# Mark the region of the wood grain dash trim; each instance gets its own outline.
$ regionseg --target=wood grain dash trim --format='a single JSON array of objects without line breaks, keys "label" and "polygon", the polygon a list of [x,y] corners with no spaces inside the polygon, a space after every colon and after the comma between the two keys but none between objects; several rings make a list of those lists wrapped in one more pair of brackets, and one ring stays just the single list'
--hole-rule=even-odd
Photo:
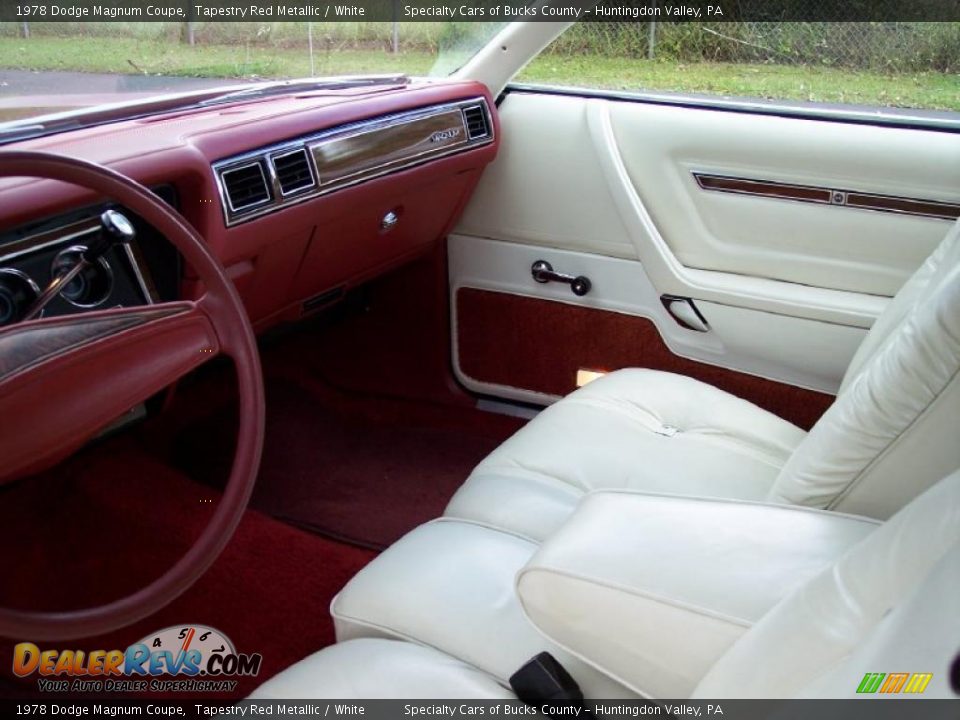
[{"label": "wood grain dash trim", "polygon": [[947,220],[956,220],[960,215],[960,204],[914,198],[861,192],[829,187],[799,185],[739,177],[716,175],[693,171],[692,175],[702,190],[814,203],[926,217]]}]

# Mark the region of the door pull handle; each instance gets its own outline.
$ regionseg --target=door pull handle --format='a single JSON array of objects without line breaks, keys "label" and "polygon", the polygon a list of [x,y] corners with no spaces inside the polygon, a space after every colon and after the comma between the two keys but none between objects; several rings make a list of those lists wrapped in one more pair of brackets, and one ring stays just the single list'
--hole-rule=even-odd
[{"label": "door pull handle", "polygon": [[661,296],[661,301],[664,307],[681,327],[698,332],[708,332],[710,328],[708,323],[691,298],[666,294]]}]

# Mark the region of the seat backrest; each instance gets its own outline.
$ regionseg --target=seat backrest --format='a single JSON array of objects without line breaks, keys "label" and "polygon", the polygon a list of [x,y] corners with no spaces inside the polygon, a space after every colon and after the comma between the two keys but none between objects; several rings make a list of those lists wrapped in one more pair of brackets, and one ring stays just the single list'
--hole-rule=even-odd
[{"label": "seat backrest", "polygon": [[935,252],[905,284],[873,326],[849,366],[835,402],[811,430],[782,469],[768,496],[770,500],[886,518],[960,464],[960,256],[960,225],[958,221]]},{"label": "seat backrest", "polygon": [[960,469],[927,491],[827,568],[784,599],[747,632],[716,663],[698,685],[692,696],[700,698],[781,698],[800,697],[851,698],[870,690],[907,697],[924,685],[922,697],[956,697],[950,687],[950,667],[960,648]]}]

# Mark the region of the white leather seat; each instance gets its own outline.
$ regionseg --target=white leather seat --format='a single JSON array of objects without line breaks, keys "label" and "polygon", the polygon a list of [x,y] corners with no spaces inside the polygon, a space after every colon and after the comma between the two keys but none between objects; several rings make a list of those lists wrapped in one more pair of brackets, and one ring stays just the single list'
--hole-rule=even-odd
[{"label": "white leather seat", "polygon": [[765,499],[781,470],[806,435],[801,429],[746,401],[689,377],[651,370],[630,369],[614,372],[580,389],[545,410],[481,462],[451,500],[444,514],[448,516],[472,519],[517,532],[541,541],[558,528],[585,494],[597,489],[625,489],[758,500]]},{"label": "white leather seat", "polygon": [[631,694],[618,683],[544,638],[526,618],[515,594],[515,577],[537,550],[538,544],[509,532],[447,517],[424,524],[399,540],[351,580],[331,604],[338,642],[359,638],[408,639],[440,650],[474,666],[504,684],[515,670],[539,651],[549,650],[575,675],[592,697],[616,698]]},{"label": "white leather seat", "polygon": [[[696,683],[695,668],[704,667],[707,647],[726,647],[797,583],[809,577],[877,527],[877,521],[797,507],[605,491],[588,495],[561,529],[542,545],[501,529],[446,517],[415,528],[357,574],[331,603],[338,642],[359,638],[406,639],[430,646],[478,668],[504,684],[518,667],[540,651],[549,651],[569,670],[589,698],[613,698],[637,695],[622,680],[600,670],[562,638],[544,637],[544,626],[530,622],[530,606],[521,603],[517,591],[521,577],[535,576],[544,564],[557,568],[557,551],[583,559],[558,570],[561,577],[583,576],[584,565],[607,585],[630,588],[636,597],[652,592],[659,600],[633,612],[638,633],[651,622],[664,631],[635,644],[657,658],[657,668],[635,661],[635,667],[649,667],[649,676],[672,678],[657,685],[655,695],[675,697],[689,692]],[[634,630],[622,627],[624,612],[600,613],[598,598],[577,596],[566,587],[543,591],[544,597],[570,597],[569,604],[556,606],[561,617],[580,617],[588,635],[598,642],[613,636],[621,647]],[[705,616],[737,617],[734,622],[683,628],[698,637],[696,659],[676,637],[659,608],[704,606]],[[598,520],[572,540],[567,537],[587,512]],[[705,552],[713,561],[704,568]],[[753,582],[762,569],[762,583]],[[612,629],[603,616],[612,617]]]},{"label": "white leather seat", "polygon": [[694,697],[851,697],[866,672],[930,672],[934,675],[923,697],[956,698],[950,687],[950,666],[960,651],[960,615],[957,611],[957,599],[960,595],[960,471],[956,471],[908,505],[857,546],[781,602],[748,632],[713,666],[694,691]]},{"label": "white leather seat", "polygon": [[425,698],[450,699],[509,699],[514,697],[510,691],[481,671],[463,662],[427,647],[403,641],[379,639],[360,639],[333,645],[295,664],[261,686],[251,695],[251,699],[268,700],[302,700],[320,698],[353,699],[421,699]]},{"label": "white leather seat", "polygon": [[500,526],[541,541],[557,528],[586,492],[603,488],[653,491],[789,503],[885,518],[960,464],[960,443],[955,442],[960,413],[960,221],[931,256],[906,283],[871,329],[849,366],[835,402],[809,433],[729,394],[684,376],[639,369],[619,370],[584,387],[545,410],[480,463],[450,502],[445,514]]},{"label": "white leather seat", "polygon": [[[854,698],[865,672],[933,673],[922,698],[950,698],[949,669],[960,647],[960,615],[956,611],[956,599],[960,594],[960,469],[936,485],[779,600],[714,660],[688,696],[695,698],[780,698],[803,697]],[[511,696],[501,680],[433,648],[396,640],[354,639],[318,652],[262,685],[252,698],[442,698],[451,697],[504,699]],[[531,616],[545,635],[559,632],[531,610]],[[492,642],[480,631],[473,636],[476,647]],[[697,636],[675,636],[676,643],[697,644]],[[642,676],[629,681],[637,693],[644,693]],[[802,524],[784,530],[788,541],[790,532],[806,532]],[[616,619],[605,617],[607,625]]]},{"label": "white leather seat", "polygon": [[[936,676],[927,694],[946,696],[945,667],[960,641],[953,601],[960,589],[960,470],[834,562],[772,547],[784,543],[842,553],[862,530],[817,531],[857,523],[836,512],[814,512],[795,505],[887,518],[960,464],[960,259],[960,223],[898,294],[853,359],[836,402],[809,433],[714,388],[680,376],[641,370],[621,370],[591,384],[546,410],[481,463],[451,502],[445,519],[418,527],[363,570],[333,602],[339,646],[311,657],[258,690],[260,697],[410,696],[396,684],[406,682],[399,666],[413,663],[435,683],[434,697],[469,691],[500,693],[510,673],[526,659],[546,648],[566,663],[591,697],[672,694],[719,697],[852,696],[847,680],[858,672],[879,671],[881,659],[902,672],[901,658],[915,659]],[[717,532],[760,544],[744,564],[758,573],[741,591],[767,597],[767,604],[730,602],[724,609],[749,607],[749,613],[717,628],[690,663],[665,652],[649,661],[639,676],[604,665],[630,655],[625,631],[612,654],[575,646],[582,634],[561,632],[566,617],[589,623],[590,603],[571,601],[567,590],[519,599],[515,582],[573,532],[575,508],[588,491],[613,490],[709,497],[730,505],[712,534],[697,526],[675,538],[648,513],[636,522],[616,526],[636,533],[631,551],[593,561],[580,557],[580,568],[626,567],[646,555],[651,558],[624,575],[634,583],[656,582],[630,591],[656,598],[668,587],[682,593],[676,607],[691,605],[684,579],[698,580],[697,562],[716,563],[734,556],[718,552]],[[906,630],[918,633],[933,650],[903,657],[895,642]],[[758,525],[738,505],[747,501],[778,503]],[[643,628],[645,613],[625,613],[612,604],[605,625],[630,617]],[[791,595],[778,561],[807,583]],[[670,641],[695,644],[698,632],[680,633],[671,625]],[[771,666],[775,655],[791,673]],[[400,640],[425,646],[412,651]],[[353,669],[370,676],[356,681]],[[662,623],[646,620],[655,633]],[[697,539],[709,545],[693,552]],[[829,566],[818,573],[817,558]]]},{"label": "white leather seat", "polygon": [[[851,511],[883,516],[960,463],[960,445],[952,439],[960,422],[960,398],[957,379],[960,348],[960,235],[956,230],[906,286],[853,362],[840,399],[810,434],[746,402],[690,378],[644,370],[624,370],[592,383],[547,410],[482,462],[451,503],[444,519],[417,528],[362,571],[331,605],[339,640],[368,637],[408,639],[431,646],[482,670],[503,683],[523,660],[546,648],[568,663],[591,697],[613,697],[625,691],[558,643],[545,641],[524,615],[514,588],[514,579],[541,546],[563,528],[583,497],[592,491],[615,490],[759,501]],[[642,547],[660,548],[667,558],[678,544],[662,545],[654,535]],[[689,677],[677,679],[674,692],[688,692],[696,683]],[[646,517],[642,525],[663,528]],[[695,578],[696,568],[683,571]],[[703,658],[689,666],[702,667]]]}]

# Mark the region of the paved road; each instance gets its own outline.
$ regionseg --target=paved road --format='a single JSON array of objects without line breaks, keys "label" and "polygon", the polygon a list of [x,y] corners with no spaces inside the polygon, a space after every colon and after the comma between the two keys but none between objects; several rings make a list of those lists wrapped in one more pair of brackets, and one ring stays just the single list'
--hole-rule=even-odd
[{"label": "paved road", "polygon": [[216,79],[145,75],[139,74],[124,75],[93,73],[13,70],[0,70],[0,96],[14,96],[60,94],[84,94],[135,93],[158,94],[170,92],[197,90],[224,85],[236,85],[244,81],[233,79]]},{"label": "paved road", "polygon": [[242,84],[243,80],[229,79],[162,76],[43,71],[0,70],[0,122],[19,121],[42,115],[112,103],[144,99],[154,95]]}]

